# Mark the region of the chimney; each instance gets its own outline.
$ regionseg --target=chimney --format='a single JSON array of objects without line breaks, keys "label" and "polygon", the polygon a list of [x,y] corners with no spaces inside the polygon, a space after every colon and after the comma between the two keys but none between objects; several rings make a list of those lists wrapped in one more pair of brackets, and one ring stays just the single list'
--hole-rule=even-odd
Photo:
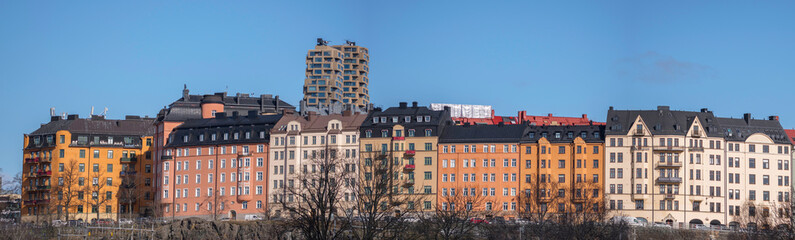
[{"label": "chimney", "polygon": [[79,118],[79,115],[77,114],[71,114],[67,116],[67,120],[75,120]]},{"label": "chimney", "polygon": [[218,96],[223,98],[224,97],[226,96],[226,92],[216,92],[214,95]]},{"label": "chimney", "polygon": [[313,111],[309,111],[307,114],[306,119],[308,121],[312,121],[315,117],[317,113]]},{"label": "chimney", "polygon": [[342,116],[350,116],[352,115],[352,111],[350,110],[344,110],[346,111],[342,111]]},{"label": "chimney", "polygon": [[189,90],[187,88],[186,84],[184,84],[184,88],[182,92],[183,97],[183,101],[188,101],[189,99]]},{"label": "chimney", "polygon": [[61,120],[61,117],[59,116],[51,116],[51,120],[50,121],[52,122]]},{"label": "chimney", "polygon": [[548,113],[548,117],[553,117],[553,114],[552,113]]},{"label": "chimney", "polygon": [[[518,117],[520,121],[525,121],[526,117],[527,116],[526,111],[519,111],[518,113]],[[494,116],[493,112],[495,111],[493,109],[492,111],[492,116]]]},{"label": "chimney", "polygon": [[587,119],[587,117],[588,119],[587,114],[582,114],[582,118],[585,119]]},{"label": "chimney", "polygon": [[419,107],[418,106],[418,102],[414,101],[412,103],[412,107],[415,108]]},{"label": "chimney", "polygon": [[707,113],[708,112],[708,108],[702,108],[700,111],[703,113]]},{"label": "chimney", "polygon": [[248,113],[247,117],[250,118],[256,118],[256,117],[258,114],[257,110],[249,110]]},{"label": "chimney", "polygon": [[126,115],[125,118],[125,120],[134,120],[141,119],[140,116],[132,115]]},{"label": "chimney", "polygon": [[280,109],[279,108],[280,103],[279,98],[279,97],[277,94],[274,98],[275,111],[276,110]]},{"label": "chimney", "polygon": [[743,116],[743,119],[747,122],[745,123],[750,124],[751,117],[751,113],[745,113]]},{"label": "chimney", "polygon": [[238,104],[240,104],[241,93],[236,93],[235,102]]},{"label": "chimney", "polygon": [[659,111],[669,111],[670,109],[670,107],[668,106],[658,106],[657,109]]},{"label": "chimney", "polygon": [[215,118],[218,119],[222,119],[226,118],[226,113],[224,112],[218,112],[215,114]]},{"label": "chimney", "polygon": [[399,104],[399,108],[402,109],[408,108],[407,107],[407,102],[400,102]]},{"label": "chimney", "polygon": [[498,123],[498,126],[501,127],[505,125],[505,123],[501,121],[501,122]]},{"label": "chimney", "polygon": [[769,120],[774,121],[772,120],[776,121],[779,121],[779,116],[769,116]]},{"label": "chimney", "polygon": [[614,108],[615,107],[611,106],[610,105],[609,110],[614,110]]}]

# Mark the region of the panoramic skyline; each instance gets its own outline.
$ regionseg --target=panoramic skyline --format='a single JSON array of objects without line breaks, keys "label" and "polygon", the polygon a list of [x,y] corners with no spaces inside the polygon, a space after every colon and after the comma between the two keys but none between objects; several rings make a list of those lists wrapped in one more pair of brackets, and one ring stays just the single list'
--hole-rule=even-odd
[{"label": "panoramic skyline", "polygon": [[498,115],[514,116],[519,109],[535,115],[578,116],[582,114],[603,122],[609,105],[621,109],[652,109],[659,105],[669,105],[672,109],[693,110],[708,108],[725,117],[739,118],[748,111],[756,119],[778,114],[784,128],[795,128],[795,114],[781,107],[794,83],[790,79],[795,70],[788,67],[795,52],[795,31],[788,23],[795,22],[794,3],[731,5],[700,4],[684,2],[648,4],[629,2],[569,5],[518,3],[495,4],[403,3],[360,3],[246,3],[218,5],[150,2],[133,4],[113,3],[92,4],[0,2],[0,79],[1,98],[8,113],[0,132],[1,149],[9,153],[1,161],[5,177],[21,171],[22,136],[49,121],[49,109],[87,117],[92,106],[96,115],[107,106],[109,118],[122,118],[126,115],[154,116],[164,106],[181,97],[183,83],[195,94],[208,94],[220,91],[277,95],[296,107],[302,96],[306,51],[313,47],[318,36],[338,45],[349,39],[371,50],[370,95],[375,106],[396,106],[398,102],[482,104],[493,106]]}]

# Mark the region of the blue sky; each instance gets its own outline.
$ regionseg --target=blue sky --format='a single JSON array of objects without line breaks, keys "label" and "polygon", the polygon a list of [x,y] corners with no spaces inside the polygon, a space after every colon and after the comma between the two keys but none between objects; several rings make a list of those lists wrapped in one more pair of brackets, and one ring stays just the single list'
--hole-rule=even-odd
[{"label": "blue sky", "polygon": [[694,110],[706,107],[725,117],[740,117],[747,111],[759,118],[778,114],[785,128],[795,127],[795,114],[788,106],[793,87],[795,43],[795,2],[658,1],[651,3],[597,1],[559,3],[555,2],[369,1],[291,1],[268,3],[261,1],[228,3],[189,1],[94,2],[87,4],[68,2],[0,1],[0,100],[4,114],[0,130],[0,164],[6,176],[21,170],[22,137],[49,120],[49,109],[87,116],[92,105],[97,113],[107,106],[109,118],[121,118],[125,115],[155,115],[160,108],[179,98],[184,83],[193,93],[232,92],[276,94],[296,106],[300,100],[306,50],[313,47],[318,36],[338,44],[350,39],[371,50],[370,94],[374,104],[386,107],[405,101],[456,103],[493,105],[499,115],[515,115],[519,109],[530,113],[578,116],[584,113],[603,122],[608,106],[624,109],[648,109],[667,104],[673,109]]}]

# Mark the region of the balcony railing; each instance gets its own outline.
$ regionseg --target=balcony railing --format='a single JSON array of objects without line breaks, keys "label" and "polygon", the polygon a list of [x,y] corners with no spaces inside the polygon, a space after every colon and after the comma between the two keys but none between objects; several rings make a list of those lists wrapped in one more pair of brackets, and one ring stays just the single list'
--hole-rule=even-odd
[{"label": "balcony railing", "polygon": [[643,130],[641,129],[637,129],[634,131],[634,135],[638,136],[642,136],[645,135]]},{"label": "balcony railing", "polygon": [[684,147],[674,146],[654,146],[653,149],[655,151],[670,151],[679,152],[684,151]]},{"label": "balcony railing", "polygon": [[660,183],[680,183],[682,182],[682,178],[678,177],[659,177],[658,179],[657,177],[657,182]]},{"label": "balcony railing", "polygon": [[121,171],[120,174],[120,176],[132,176],[136,174],[138,172],[134,171]]},{"label": "balcony railing", "polygon": [[694,147],[690,146],[692,147],[688,147],[688,150],[692,152],[703,152],[704,150],[704,148],[702,147]]},{"label": "balcony railing", "polygon": [[135,157],[121,157],[120,160],[120,162],[125,163],[136,162],[137,160],[137,158]]},{"label": "balcony railing", "polygon": [[649,147],[639,146],[631,146],[631,150],[634,151],[641,151],[649,149],[647,148]]},{"label": "balcony railing", "polygon": [[51,176],[52,172],[48,170],[49,171],[45,171],[41,170],[43,171],[38,171],[38,175],[41,176]]},{"label": "balcony railing", "polygon": [[674,196],[676,195],[672,194],[665,194],[664,197],[664,199],[674,199]]},{"label": "balcony railing", "polygon": [[409,179],[403,184],[406,185],[413,185],[414,183],[414,179]]},{"label": "balcony railing", "polygon": [[415,156],[416,152],[413,150],[407,150],[406,152],[405,150],[404,156],[407,157],[411,157]]},{"label": "balcony railing", "polygon": [[692,131],[692,136],[695,137],[700,137],[702,136],[701,131],[700,131],[696,129],[694,129],[693,133]]},{"label": "balcony railing", "polygon": [[413,164],[408,164],[404,166],[404,171],[411,171],[415,170],[415,165]]},{"label": "balcony railing", "polygon": [[38,187],[37,185],[37,190],[50,190],[51,188],[51,186],[49,185],[39,185]]},{"label": "balcony railing", "polygon": [[40,162],[40,158],[36,157],[37,158],[26,158],[25,161],[27,163],[36,163]]},{"label": "balcony railing", "polygon": [[665,161],[663,162],[659,162],[658,165],[660,167],[673,167],[677,168],[682,166],[682,164],[681,162],[669,161]]}]

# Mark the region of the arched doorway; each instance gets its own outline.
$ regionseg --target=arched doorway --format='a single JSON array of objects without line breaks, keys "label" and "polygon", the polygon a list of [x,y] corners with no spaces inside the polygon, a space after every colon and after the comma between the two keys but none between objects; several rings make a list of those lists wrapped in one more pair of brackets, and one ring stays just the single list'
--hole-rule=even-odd
[{"label": "arched doorway", "polygon": [[232,210],[230,210],[229,215],[230,220],[236,220],[236,211]]},{"label": "arched doorway", "polygon": [[665,221],[666,224],[670,226],[673,226],[674,221],[670,219],[669,219]]},{"label": "arched doorway", "polygon": [[710,227],[712,228],[716,227],[720,228],[721,222],[718,220],[711,220],[710,223]]},{"label": "arched doorway", "polygon": [[729,223],[729,228],[733,231],[735,231],[739,229],[740,225],[740,223],[735,221],[733,221]]},{"label": "arched doorway", "polygon": [[703,225],[703,221],[702,221],[699,219],[693,219],[689,221],[689,228],[695,228],[696,225]]}]

